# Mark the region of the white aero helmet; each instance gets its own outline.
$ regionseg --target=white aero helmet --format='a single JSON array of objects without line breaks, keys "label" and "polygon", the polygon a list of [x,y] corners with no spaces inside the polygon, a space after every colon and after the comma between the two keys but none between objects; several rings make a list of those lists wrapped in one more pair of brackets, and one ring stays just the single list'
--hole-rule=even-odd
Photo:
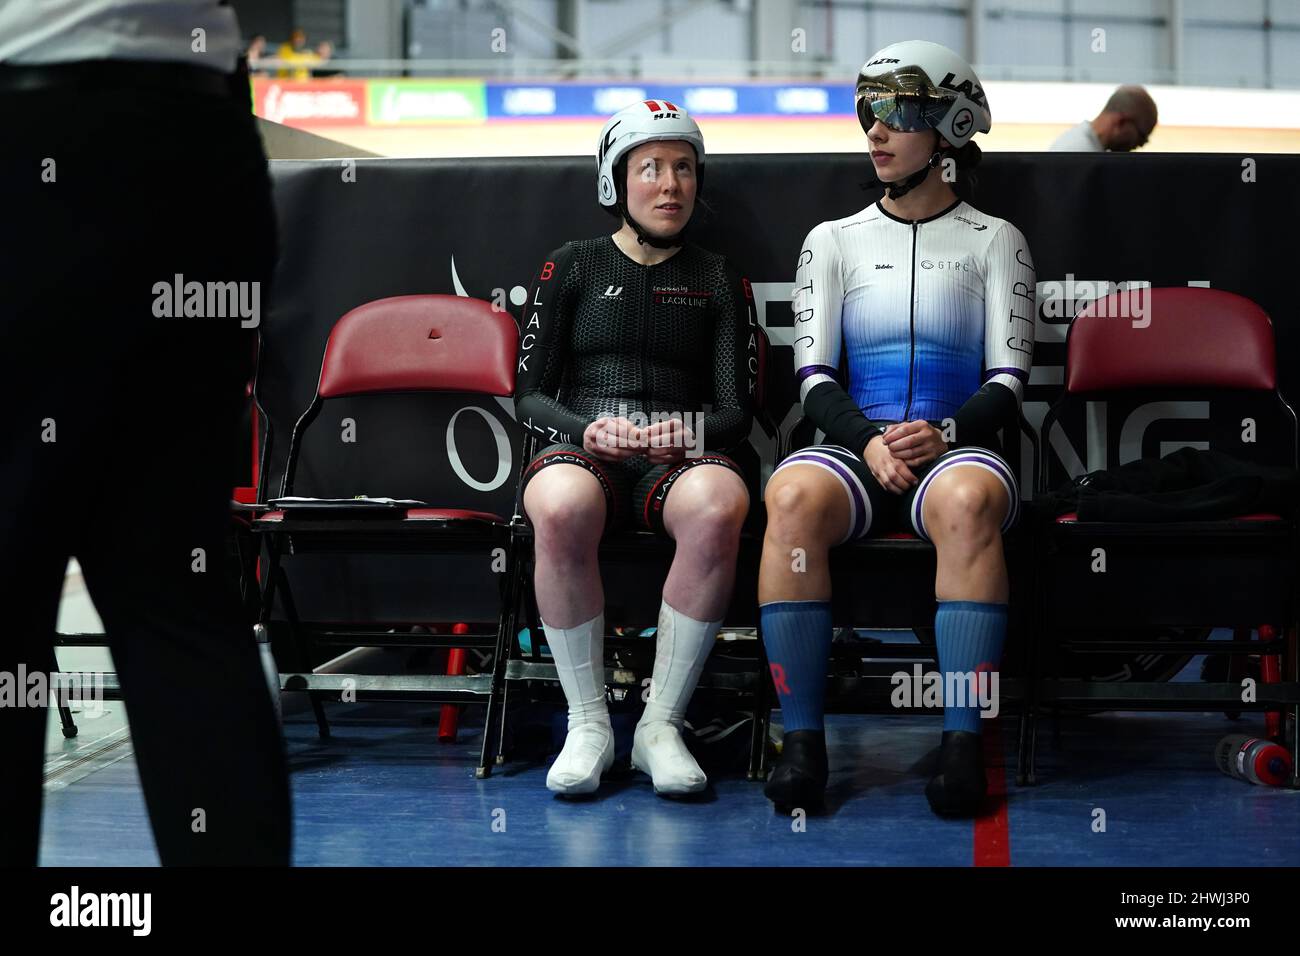
[{"label": "white aero helmet", "polygon": [[615,113],[604,125],[597,148],[598,200],[603,207],[611,208],[620,205],[622,191],[615,175],[615,165],[632,149],[644,143],[662,140],[685,140],[695,149],[697,187],[702,186],[705,155],[704,141],[698,125],[683,109],[666,100],[646,100],[634,103]]},{"label": "white aero helmet", "polygon": [[892,44],[874,54],[859,71],[855,96],[858,118],[864,129],[868,131],[877,119],[895,131],[912,132],[933,128],[954,147],[964,146],[976,132],[988,133],[991,128],[991,115],[982,85],[969,64],[949,49],[933,42],[912,40]]}]

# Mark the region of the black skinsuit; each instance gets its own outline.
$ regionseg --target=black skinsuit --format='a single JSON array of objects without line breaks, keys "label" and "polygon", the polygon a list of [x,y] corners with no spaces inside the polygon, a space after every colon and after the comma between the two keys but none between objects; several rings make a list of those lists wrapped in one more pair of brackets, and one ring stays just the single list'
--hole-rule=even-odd
[{"label": "black skinsuit", "polygon": [[[657,513],[677,470],[703,460],[691,457],[678,466],[653,466],[644,455],[616,463],[597,461],[581,447],[587,425],[603,416],[620,417],[657,412],[692,416],[711,406],[702,419],[686,419],[708,453],[736,447],[748,437],[757,358],[756,321],[750,289],[722,257],[688,243],[668,259],[651,267],[639,264],[623,253],[609,236],[567,244],[551,253],[536,278],[522,321],[515,399],[519,423],[536,434],[544,448],[525,471],[525,483],[541,466],[561,460],[586,466],[603,482],[612,523],[631,504],[647,526],[655,526],[646,506]],[[655,490],[663,492],[656,507],[647,500]],[[727,464],[722,455],[705,456]]]}]

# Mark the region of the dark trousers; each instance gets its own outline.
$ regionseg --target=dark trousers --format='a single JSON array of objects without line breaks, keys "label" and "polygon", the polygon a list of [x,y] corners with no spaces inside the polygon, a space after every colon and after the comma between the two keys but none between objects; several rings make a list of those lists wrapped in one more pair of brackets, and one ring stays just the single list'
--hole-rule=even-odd
[{"label": "dark trousers", "polygon": [[[158,318],[156,283],[260,282],[260,309],[266,312],[276,253],[276,227],[265,160],[247,102],[194,91],[112,88],[0,93],[5,142],[0,151],[0,611],[0,672],[48,672],[65,563],[74,554],[109,637],[151,822],[163,865],[289,863],[291,823],[286,757],[253,637],[224,560],[237,427],[250,375],[255,331],[234,318]],[[46,709],[0,705],[0,864],[28,866],[38,861]]]}]

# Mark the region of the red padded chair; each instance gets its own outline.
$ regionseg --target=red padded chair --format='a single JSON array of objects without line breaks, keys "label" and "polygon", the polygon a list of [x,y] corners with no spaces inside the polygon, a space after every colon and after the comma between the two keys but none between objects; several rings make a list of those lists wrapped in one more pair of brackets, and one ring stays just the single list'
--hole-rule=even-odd
[{"label": "red padded chair", "polygon": [[[1040,709],[1205,710],[1300,710],[1300,674],[1292,651],[1289,683],[1260,684],[1255,702],[1242,702],[1242,683],[1104,683],[1065,678],[1067,654],[1181,654],[1280,655],[1286,653],[1286,638],[1271,636],[1278,631],[1295,635],[1297,550],[1295,521],[1279,514],[1245,514],[1225,520],[1153,523],[1081,521],[1076,513],[1041,517],[1036,538],[1039,579],[1035,634],[1030,653],[1030,703],[1023,715],[1020,762],[1027,783],[1035,782],[1036,716]],[[1121,398],[1203,397],[1208,403],[1211,432],[1222,436],[1242,423],[1237,414],[1214,416],[1214,409],[1249,401],[1271,416],[1269,436],[1284,436],[1253,449],[1240,445],[1224,449],[1241,458],[1274,456],[1267,464],[1296,466],[1296,414],[1278,392],[1272,323],[1259,305],[1237,294],[1201,288],[1158,288],[1147,291],[1145,315],[1138,321],[1130,317],[1133,292],[1118,292],[1090,304],[1076,316],[1069,329],[1063,395],[1046,416],[1041,430],[1045,445],[1062,414],[1084,401]],[[1235,627],[1238,641],[1114,639],[1113,633],[1135,623],[1149,628]],[[1038,463],[1038,492],[1048,493],[1060,480],[1044,454]],[[1092,570],[1097,548],[1105,554],[1105,574]],[[1249,629],[1256,627],[1267,640],[1249,641]],[[1289,747],[1296,756],[1297,741],[1293,730]]]},{"label": "red padded chair", "polygon": [[[379,510],[361,503],[332,510],[284,507],[266,512],[252,522],[253,531],[263,536],[267,549],[259,618],[264,627],[270,620],[278,591],[302,671],[280,675],[283,689],[308,691],[323,738],[330,733],[320,700],[349,688],[358,698],[403,699],[416,696],[444,703],[480,702],[488,705],[478,776],[487,776],[490,767],[492,726],[501,698],[506,650],[514,627],[516,546],[509,517],[484,511],[439,507]],[[518,331],[512,315],[480,300],[448,295],[411,295],[381,299],[359,306],[338,319],[328,339],[315,396],[293,428],[279,497],[292,496],[304,436],[328,399],[381,393],[440,392],[508,398],[513,395]],[[495,548],[505,549],[506,572],[498,576],[503,594],[493,633],[402,640],[385,626],[304,624],[298,617],[281,561],[285,553],[481,554],[487,567]],[[493,675],[410,677],[311,673],[309,648],[318,642],[346,646],[441,646],[493,648],[495,654]]]}]

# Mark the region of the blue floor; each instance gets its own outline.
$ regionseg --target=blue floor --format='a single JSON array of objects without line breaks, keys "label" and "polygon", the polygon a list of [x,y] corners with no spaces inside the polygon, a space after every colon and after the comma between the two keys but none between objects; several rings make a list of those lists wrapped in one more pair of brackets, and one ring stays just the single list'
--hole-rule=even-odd
[{"label": "blue floor", "polygon": [[[794,832],[789,819],[774,816],[760,786],[737,774],[716,776],[704,801],[683,804],[654,797],[648,778],[635,772],[609,778],[596,800],[565,803],[544,790],[545,763],[508,765],[486,781],[474,780],[482,708],[467,711],[459,743],[440,745],[428,705],[330,704],[334,738],[322,745],[308,712],[289,713],[285,722],[294,796],[295,862],[300,865],[747,865],[969,865],[990,859],[990,844],[1009,846],[1010,865],[1300,865],[1300,791],[1256,787],[1225,776],[1213,766],[1213,746],[1223,734],[1262,731],[1259,714],[1231,723],[1221,714],[1109,714],[1063,720],[1055,742],[1049,720],[1041,722],[1038,787],[1017,789],[1014,784],[1015,720],[1001,721],[1006,783],[1005,824],[944,821],[932,816],[925,801],[926,759],[938,743],[941,723],[937,716],[831,716],[829,723],[831,816],[807,819],[806,832]],[[65,741],[52,718],[48,734],[41,862],[47,866],[156,865],[158,861],[145,811],[123,705],[108,700],[100,713],[78,715],[79,736]],[[101,627],[74,565],[68,577],[58,625],[63,631],[97,631]],[[59,652],[65,668],[112,669],[106,650],[70,647]],[[1177,679],[1197,679],[1201,659],[1195,658]],[[1105,812],[1105,832],[1093,832],[1097,809]],[[910,635],[884,634],[886,640],[911,640]]]},{"label": "blue floor", "polygon": [[[418,718],[430,708],[408,705],[331,705],[334,739],[323,745],[306,715],[286,719],[293,781],[297,865],[911,865],[970,866],[991,827],[935,818],[925,802],[926,758],[938,742],[939,720],[928,716],[839,716],[830,718],[831,816],[808,819],[806,832],[793,832],[790,819],[774,816],[760,788],[737,775],[716,780],[704,800],[688,803],[656,798],[645,775],[628,772],[608,779],[597,798],[583,802],[560,801],[544,789],[545,763],[508,765],[485,782],[473,779],[479,732],[467,726],[457,744],[439,744],[434,725]],[[1015,719],[1001,722],[1006,768],[1006,833],[1012,865],[1293,865],[1300,863],[1300,792],[1251,786],[1220,774],[1213,765],[1212,748],[1222,733],[1254,729],[1254,717],[1231,723],[1221,714],[1111,714],[1062,720],[1057,743],[1046,720],[1040,733],[1039,786],[1019,789],[1013,784]],[[129,749],[80,779],[47,792],[41,862],[46,865],[154,865],[157,861]],[[1096,809],[1105,811],[1106,832],[1093,832]]]},{"label": "blue floor", "polygon": [[[1129,714],[1108,714],[1063,721],[1059,744],[1054,748],[1046,725],[1040,738],[1039,786],[1011,793],[1009,821],[1013,865],[1293,866],[1300,862],[1300,791],[1253,786],[1220,773],[1214,765],[1213,748],[1223,734],[1262,731],[1262,717],[1253,714],[1231,722],[1222,714]],[[1096,808],[1105,812],[1106,831],[1093,833],[1092,826]]]}]

